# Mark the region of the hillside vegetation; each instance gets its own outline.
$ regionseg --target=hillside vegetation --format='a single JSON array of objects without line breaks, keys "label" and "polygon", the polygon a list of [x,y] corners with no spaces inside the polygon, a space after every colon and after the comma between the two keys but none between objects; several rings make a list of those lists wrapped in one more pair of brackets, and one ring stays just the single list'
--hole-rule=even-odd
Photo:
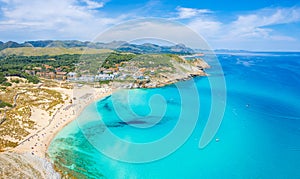
[{"label": "hillside vegetation", "polygon": [[53,47],[47,47],[43,48],[39,47],[33,48],[35,47],[22,47],[18,48],[7,48],[1,51],[0,52],[0,56],[8,56],[12,55],[21,56],[43,56],[47,55],[50,56],[61,55],[70,54],[68,55],[75,54],[96,54],[107,53],[112,52],[112,50],[106,49],[102,49],[82,48],[78,48],[80,47],[75,48],[71,48]]},{"label": "hillside vegetation", "polygon": [[[58,105],[63,103],[62,95],[58,92],[53,90],[47,89],[38,88],[35,86],[23,83],[23,84],[16,85],[9,87],[0,90],[0,100],[2,104],[4,103],[8,108],[6,109],[0,108],[0,152],[6,149],[16,147],[20,141],[24,140],[31,132],[35,130],[37,125],[36,122],[31,119],[32,109],[34,108],[38,108],[44,111],[44,115],[49,115],[53,114],[56,109]],[[40,117],[43,118],[43,116]]]}]

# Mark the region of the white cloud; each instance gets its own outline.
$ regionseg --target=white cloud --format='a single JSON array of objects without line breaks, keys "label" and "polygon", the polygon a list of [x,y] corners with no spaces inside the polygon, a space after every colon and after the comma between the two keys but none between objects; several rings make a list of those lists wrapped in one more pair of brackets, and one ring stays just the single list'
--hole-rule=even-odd
[{"label": "white cloud", "polygon": [[[229,22],[225,23],[210,16],[203,17],[199,17],[191,18],[188,24],[188,26],[206,38],[208,42],[210,42],[218,47],[222,44],[225,48],[227,45],[230,49],[231,44],[235,44],[237,47],[241,44],[256,43],[258,48],[260,43],[266,45],[265,49],[266,48],[274,46],[274,42],[284,42],[285,45],[288,42],[293,42],[293,44],[299,40],[289,34],[280,34],[283,32],[279,32],[273,27],[276,25],[295,23],[300,22],[300,8],[296,7],[290,8],[273,8],[263,9],[256,11],[246,13],[248,14],[243,14],[237,15],[236,20]],[[299,44],[297,48],[300,48]]]},{"label": "white cloud", "polygon": [[4,17],[9,20],[17,23],[40,22],[43,24],[48,24],[54,22],[67,21],[68,19],[72,19],[91,18],[91,13],[84,11],[86,10],[84,7],[76,6],[75,1],[71,0],[60,1],[56,0],[48,0],[46,4],[44,1],[34,0],[29,3],[25,1],[14,1],[11,3],[9,3],[7,7],[3,7],[2,10]]},{"label": "white cloud", "polygon": [[104,6],[104,2],[97,2],[90,0],[82,0],[87,4],[87,8],[92,9],[102,8]]},{"label": "white cloud", "polygon": [[194,17],[198,15],[211,13],[213,12],[207,9],[201,9],[189,8],[177,7],[176,10],[178,11],[178,15],[177,19],[184,19]]},{"label": "white cloud", "polygon": [[201,35],[205,37],[212,37],[219,33],[222,29],[222,25],[223,25],[221,22],[213,20],[206,18],[197,18],[189,23],[188,26],[189,27],[197,32]]},{"label": "white cloud", "polygon": [[231,32],[229,33],[229,37],[239,37],[244,38],[244,37],[248,38],[252,38],[259,37],[267,39],[272,39],[272,34],[274,31],[270,26],[282,24],[287,24],[300,21],[300,8],[277,8],[275,9],[264,9],[257,12],[254,12],[254,14],[242,15],[238,16],[237,20],[236,20],[230,24],[228,28],[230,28]]},{"label": "white cloud", "polygon": [[65,1],[57,0],[49,0],[45,1],[35,0],[31,0],[30,2],[21,0],[0,0],[4,4],[1,8],[2,16],[0,23],[0,38],[3,39],[7,38],[7,40],[14,39],[13,31],[17,37],[17,33],[22,33],[24,37],[19,40],[28,40],[35,35],[37,36],[33,39],[40,38],[50,38],[55,39],[60,38],[69,39],[67,38],[76,39],[91,39],[100,32],[104,30],[109,26],[120,21],[124,17],[111,18],[94,9],[103,7],[105,2],[99,2],[88,0],[63,0]]},{"label": "white cloud", "polygon": [[285,24],[299,21],[300,19],[300,8],[297,8],[293,7],[291,8],[283,8],[265,9],[255,12],[255,14],[243,15],[238,16],[238,18],[234,23],[234,24],[239,25],[250,25],[248,24],[255,26],[264,26],[280,24]]}]

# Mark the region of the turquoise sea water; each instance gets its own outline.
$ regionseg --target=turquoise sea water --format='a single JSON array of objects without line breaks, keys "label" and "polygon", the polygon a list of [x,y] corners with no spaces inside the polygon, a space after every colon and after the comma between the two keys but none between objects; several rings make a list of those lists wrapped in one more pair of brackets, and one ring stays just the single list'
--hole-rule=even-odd
[{"label": "turquoise sea water", "polygon": [[[138,89],[127,91],[120,91],[113,95],[90,105],[82,112],[78,119],[71,123],[62,130],[51,143],[48,152],[50,157],[54,162],[56,166],[78,177],[97,178],[223,178],[300,178],[300,67],[300,53],[252,53],[250,54],[220,54],[218,57],[225,75],[227,96],[226,107],[222,123],[213,140],[204,149],[198,149],[199,141],[211,109],[211,90],[207,77],[197,77],[192,81],[182,82],[183,86],[188,87],[191,82],[196,85],[199,96],[191,95],[187,97],[191,104],[196,100],[200,100],[199,114],[197,125],[186,142],[174,152],[162,159],[146,163],[134,163],[122,162],[109,158],[97,150],[103,146],[112,153],[116,153],[120,156],[136,156],[149,155],[149,151],[143,150],[137,152],[123,146],[119,146],[113,142],[106,141],[104,131],[108,130],[120,138],[135,143],[154,142],[169,134],[176,125],[183,110],[187,110],[192,115],[199,110],[192,106],[183,104],[177,85],[171,85],[166,87],[154,89]],[[206,71],[214,78],[220,78],[219,73],[214,70],[214,63],[211,61],[212,68]],[[148,149],[156,153],[166,149],[163,146]],[[185,115],[183,120],[189,121],[189,117]],[[130,99],[123,98],[125,93]],[[176,139],[172,139],[172,143],[177,143]],[[162,116],[161,111],[166,111]]]}]

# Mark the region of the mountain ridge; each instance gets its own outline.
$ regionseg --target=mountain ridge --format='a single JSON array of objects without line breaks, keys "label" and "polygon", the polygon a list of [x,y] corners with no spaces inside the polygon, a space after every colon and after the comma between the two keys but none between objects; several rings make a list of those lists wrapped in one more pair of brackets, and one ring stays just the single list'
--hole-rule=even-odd
[{"label": "mountain ridge", "polygon": [[144,53],[148,54],[151,53],[160,53],[183,54],[190,54],[194,53],[194,50],[188,47],[183,44],[178,44],[171,46],[162,46],[150,43],[138,44],[132,44],[125,41],[112,41],[107,43],[101,42],[80,41],[78,40],[38,40],[36,41],[26,41],[22,43],[18,43],[13,41],[4,42],[0,41],[0,51],[9,48],[32,47],[37,48],[35,47],[44,48],[50,47],[71,48],[84,48],[105,49],[109,49],[124,52],[129,52],[141,54]]}]

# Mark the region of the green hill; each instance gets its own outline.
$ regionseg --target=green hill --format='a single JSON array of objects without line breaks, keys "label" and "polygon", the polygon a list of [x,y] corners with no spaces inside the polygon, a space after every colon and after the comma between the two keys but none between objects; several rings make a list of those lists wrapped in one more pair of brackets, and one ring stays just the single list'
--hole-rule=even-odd
[{"label": "green hill", "polygon": [[36,48],[32,47],[21,47],[19,48],[7,48],[1,51],[0,52],[0,56],[7,56],[11,55],[24,56],[41,56],[48,55],[50,56],[68,54],[97,54],[111,52],[114,50],[105,49],[101,49],[81,48],[77,48],[79,47],[74,48],[70,48],[52,47],[47,47],[43,48],[39,47]]}]

